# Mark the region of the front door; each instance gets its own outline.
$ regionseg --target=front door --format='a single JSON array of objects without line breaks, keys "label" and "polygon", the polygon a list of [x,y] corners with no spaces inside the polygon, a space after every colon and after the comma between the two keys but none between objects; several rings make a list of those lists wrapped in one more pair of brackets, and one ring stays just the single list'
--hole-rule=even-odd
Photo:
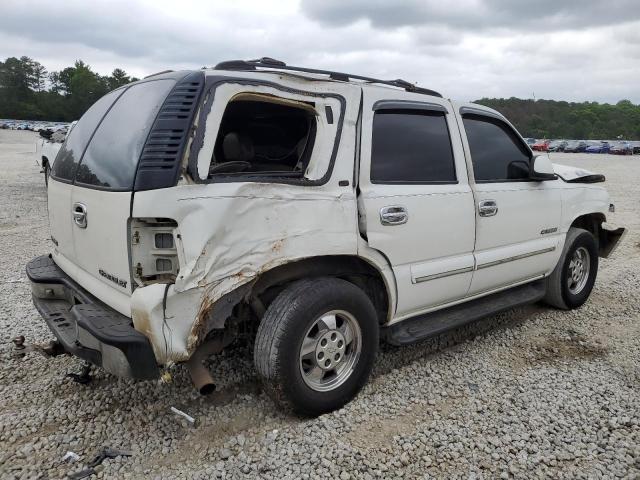
[{"label": "front door", "polygon": [[389,100],[389,90],[367,90],[364,95],[362,125],[360,169],[359,174],[361,229],[371,247],[380,251],[389,259],[398,284],[398,301],[395,320],[410,316],[421,311],[464,297],[470,286],[474,264],[473,253],[475,226],[473,198],[467,177],[465,162],[457,125],[450,103],[439,98],[416,94],[413,100]]},{"label": "front door", "polygon": [[556,181],[533,181],[529,179],[529,166],[532,156],[531,151],[512,126],[497,116],[463,106],[461,115],[473,174],[476,205],[476,242],[475,249],[476,267],[469,295],[474,295],[541,277],[553,269],[557,261],[562,240],[559,230],[561,215],[561,196]]}]

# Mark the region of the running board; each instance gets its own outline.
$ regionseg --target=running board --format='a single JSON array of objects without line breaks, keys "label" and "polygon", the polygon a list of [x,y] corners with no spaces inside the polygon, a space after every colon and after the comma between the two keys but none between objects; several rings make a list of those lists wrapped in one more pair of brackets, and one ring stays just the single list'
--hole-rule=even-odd
[{"label": "running board", "polygon": [[457,328],[483,318],[521,305],[533,303],[542,299],[545,294],[545,280],[539,280],[534,282],[513,288],[440,310],[424,314],[404,320],[385,328],[381,333],[384,339],[392,345],[407,345],[436,335],[452,329]]}]

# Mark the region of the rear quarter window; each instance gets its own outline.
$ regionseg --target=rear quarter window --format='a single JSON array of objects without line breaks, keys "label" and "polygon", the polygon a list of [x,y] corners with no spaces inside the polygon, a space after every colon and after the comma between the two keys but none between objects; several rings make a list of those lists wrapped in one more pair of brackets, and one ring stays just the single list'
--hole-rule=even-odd
[{"label": "rear quarter window", "polygon": [[76,175],[76,183],[114,190],[132,190],[136,170],[140,155],[150,130],[161,106],[174,85],[176,81],[166,79],[145,82],[129,87],[108,112],[98,127],[82,159]]},{"label": "rear quarter window", "polygon": [[51,176],[56,179],[70,182],[74,179],[78,164],[96,128],[108,110],[123,91],[124,90],[120,89],[111,92],[104,96],[92,105],[85,113],[71,131],[57,156],[52,168]]}]

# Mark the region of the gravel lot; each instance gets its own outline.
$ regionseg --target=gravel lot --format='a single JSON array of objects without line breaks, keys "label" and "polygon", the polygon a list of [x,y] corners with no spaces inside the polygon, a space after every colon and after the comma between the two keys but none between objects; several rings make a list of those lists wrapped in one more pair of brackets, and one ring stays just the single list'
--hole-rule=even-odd
[{"label": "gravel lot", "polygon": [[[210,366],[220,390],[206,399],[195,393],[183,368],[176,368],[173,384],[123,381],[98,371],[90,385],[77,385],[64,375],[78,370],[81,362],[67,357],[48,359],[32,353],[21,360],[13,357],[11,338],[23,333],[29,342],[42,342],[52,337],[32,305],[23,267],[30,258],[50,251],[44,182],[35,161],[35,133],[0,130],[0,478],[63,478],[89,461],[101,446],[132,450],[132,457],[107,460],[98,469],[99,478],[403,478],[616,478],[640,478],[640,180],[640,158],[602,155],[552,154],[552,161],[582,166],[606,175],[609,190],[617,207],[616,222],[631,230],[612,259],[602,260],[596,287],[589,302],[577,311],[563,312],[536,305],[515,310],[421,344],[401,349],[383,346],[372,379],[358,398],[340,411],[310,420],[281,414],[256,385],[249,351],[240,347],[225,353]],[[195,428],[169,411],[173,405],[198,419]],[[69,449],[82,457],[72,465],[61,460]]]}]

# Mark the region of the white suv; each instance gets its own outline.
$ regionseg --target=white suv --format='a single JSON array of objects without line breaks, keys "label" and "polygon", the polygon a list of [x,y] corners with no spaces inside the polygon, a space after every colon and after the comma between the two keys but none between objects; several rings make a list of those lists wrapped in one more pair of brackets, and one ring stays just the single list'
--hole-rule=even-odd
[{"label": "white suv", "polygon": [[87,111],[67,138],[52,168],[48,191],[52,254],[34,259],[27,266],[36,307],[54,333],[60,348],[122,377],[154,379],[177,363],[185,362],[200,392],[212,391],[213,381],[201,361],[241,337],[255,338],[255,367],[267,391],[282,405],[311,416],[337,408],[356,395],[370,374],[380,339],[405,345],[515,305],[542,300],[558,308],[571,309],[584,304],[595,282],[599,256],[609,256],[624,231],[604,224],[611,207],[600,175],[551,164],[547,156],[536,157],[512,125],[497,112],[479,105],[454,102],[401,80],[385,81],[342,73],[292,67],[268,58],[258,60],[225,62],[212,69],[189,72],[164,72],[108,93]]}]

